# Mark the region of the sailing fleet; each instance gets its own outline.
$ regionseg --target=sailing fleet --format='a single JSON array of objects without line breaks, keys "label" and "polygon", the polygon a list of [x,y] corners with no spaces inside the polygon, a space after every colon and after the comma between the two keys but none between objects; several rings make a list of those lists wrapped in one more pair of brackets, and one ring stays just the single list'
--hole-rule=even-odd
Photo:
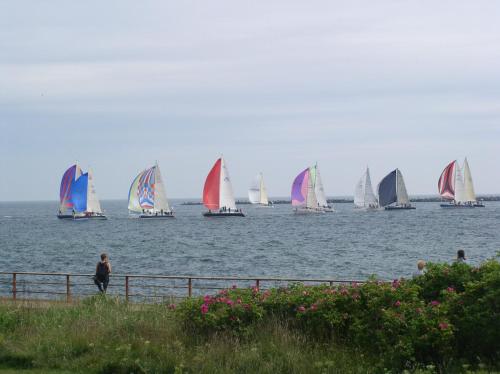
[{"label": "sailing fleet", "polygon": [[[60,187],[60,203],[57,217],[61,219],[82,220],[102,220],[107,219],[101,208],[95,189],[92,171],[83,172],[77,163],[67,168],[62,177]],[[129,189],[128,206],[130,216],[142,219],[167,219],[175,217],[166,195],[166,189],[157,161],[155,165],[140,172],[133,180]],[[368,166],[354,188],[354,207],[358,210],[412,210],[417,208],[410,201],[402,173],[397,168],[385,176],[376,187],[376,195],[373,190]],[[204,217],[245,217],[243,211],[237,207],[227,165],[223,156],[217,159],[206,178],[203,190],[203,204],[208,210],[202,213]],[[484,207],[483,203],[477,200],[474,189],[471,171],[466,157],[461,167],[456,159],[445,167],[438,181],[438,191],[445,203],[439,205],[443,208],[471,208]],[[293,181],[291,189],[291,204],[295,214],[322,214],[334,212],[334,207],[328,204],[320,171],[317,164],[301,171]],[[248,193],[249,202],[257,207],[273,207],[265,187],[263,173],[258,173],[251,182]]]}]

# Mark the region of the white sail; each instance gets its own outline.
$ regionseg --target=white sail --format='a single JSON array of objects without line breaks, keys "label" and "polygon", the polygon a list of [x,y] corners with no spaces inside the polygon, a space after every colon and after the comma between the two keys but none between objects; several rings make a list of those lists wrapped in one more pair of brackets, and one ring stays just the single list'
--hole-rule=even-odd
[{"label": "white sail", "polygon": [[315,168],[314,166],[315,172],[315,181],[313,182],[315,187],[315,193],[318,205],[321,207],[328,207],[328,205],[324,190],[324,188],[319,170],[319,169],[316,164]]},{"label": "white sail", "polygon": [[397,169],[396,174],[396,178],[397,204],[400,205],[405,205],[409,204],[409,198],[407,192],[402,174],[399,169]]},{"label": "white sail", "polygon": [[101,207],[98,199],[96,194],[93,179],[93,175],[91,170],[89,168],[88,175],[87,197],[87,207],[86,212],[93,213],[102,213]]},{"label": "white sail", "polygon": [[356,207],[363,208],[373,208],[378,206],[377,199],[373,191],[369,170],[367,167],[366,171],[360,179],[355,188],[354,199],[354,203]]},{"label": "white sail", "polygon": [[154,212],[170,212],[170,208],[166,196],[165,187],[162,178],[158,164],[155,167],[155,177],[154,200]]},{"label": "white sail", "polygon": [[467,201],[466,196],[464,182],[462,171],[457,161],[455,169],[455,195],[454,199],[456,203],[464,203]]},{"label": "white sail", "polygon": [[354,205],[357,207],[361,208],[365,207],[365,193],[364,195],[365,186],[364,188],[365,182],[365,173],[360,179],[356,185],[354,195]]},{"label": "white sail", "polygon": [[232,210],[236,210],[236,206],[232,186],[229,174],[227,169],[226,164],[223,158],[221,158],[220,186],[219,195],[219,205],[222,209],[224,207]]},{"label": "white sail", "polygon": [[132,184],[129,191],[129,202],[128,207],[129,211],[140,213],[142,210],[141,206],[140,206],[138,194],[139,180],[143,174],[145,172],[144,171],[140,173],[139,173],[132,183]]},{"label": "white sail", "polygon": [[264,181],[262,173],[260,173],[260,204],[264,205],[268,205],[269,203],[267,192],[266,188],[264,184]]},{"label": "white sail", "polygon": [[370,174],[369,172],[369,168],[367,166],[365,177],[364,194],[365,206],[370,207],[376,207],[378,204],[377,199],[373,191]]},{"label": "white sail", "polygon": [[315,190],[314,181],[312,177],[311,169],[310,167],[309,171],[307,191],[306,207],[308,208],[317,209],[318,207],[318,203]]},{"label": "white sail", "polygon": [[464,182],[465,200],[468,202],[476,202],[476,197],[475,193],[471,174],[467,159],[466,157],[464,161],[463,172]]},{"label": "white sail", "polygon": [[259,204],[261,201],[261,174],[259,173],[253,180],[249,189],[248,192],[249,201],[253,204]]}]

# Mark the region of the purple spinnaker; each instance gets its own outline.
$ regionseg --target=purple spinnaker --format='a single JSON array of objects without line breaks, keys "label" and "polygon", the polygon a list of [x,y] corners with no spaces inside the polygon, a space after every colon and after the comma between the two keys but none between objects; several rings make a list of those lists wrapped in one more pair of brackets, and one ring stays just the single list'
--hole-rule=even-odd
[{"label": "purple spinnaker", "polygon": [[306,198],[307,197],[303,195],[303,188],[302,188],[306,175],[309,171],[309,168],[307,168],[299,174],[295,179],[293,183],[291,193],[292,205],[295,206],[299,205],[303,205],[304,202]]},{"label": "purple spinnaker", "polygon": [[73,207],[73,203],[71,199],[71,187],[74,181],[75,181],[76,165],[69,167],[63,175],[61,182],[60,189],[60,202],[64,207],[69,208]]}]

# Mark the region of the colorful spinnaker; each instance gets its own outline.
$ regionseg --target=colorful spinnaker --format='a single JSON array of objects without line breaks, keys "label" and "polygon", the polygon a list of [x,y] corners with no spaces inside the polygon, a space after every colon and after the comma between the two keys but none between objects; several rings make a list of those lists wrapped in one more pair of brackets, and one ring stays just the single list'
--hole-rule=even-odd
[{"label": "colorful spinnaker", "polygon": [[172,216],[172,211],[168,203],[167,197],[159,166],[156,163],[156,165],[139,173],[133,181],[129,190],[129,202],[128,207],[129,211],[136,213],[142,213],[141,217],[147,216],[147,218],[154,216]]},{"label": "colorful spinnaker", "polygon": [[456,159],[448,164],[443,171],[438,181],[438,191],[442,198],[450,201],[450,204],[442,204],[441,207],[451,207],[455,206],[462,207],[483,207],[484,205],[478,202],[475,193],[470,168],[466,157],[462,169]]},{"label": "colorful spinnaker", "polygon": [[234,196],[231,182],[226,164],[224,158],[222,157],[217,160],[207,176],[204,186],[203,193],[203,203],[209,211],[204,213],[205,216],[243,216],[243,213],[237,209]]},{"label": "colorful spinnaker", "polygon": [[80,167],[76,164],[68,168],[63,175],[60,186],[60,203],[59,214],[65,214],[69,210],[70,212],[73,208],[73,202],[71,193],[71,189],[76,180],[80,177],[82,173]]}]

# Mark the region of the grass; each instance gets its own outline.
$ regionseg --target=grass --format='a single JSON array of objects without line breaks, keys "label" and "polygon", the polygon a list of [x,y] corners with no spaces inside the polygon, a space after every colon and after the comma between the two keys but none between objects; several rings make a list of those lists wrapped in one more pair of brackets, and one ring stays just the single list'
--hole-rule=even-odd
[{"label": "grass", "polygon": [[270,322],[244,339],[225,334],[208,337],[196,336],[182,329],[177,323],[172,313],[163,305],[129,305],[116,300],[96,297],[70,307],[59,305],[36,307],[24,305],[6,304],[0,305],[0,372],[51,373],[77,372],[106,373],[304,373],[370,373],[370,360],[360,353],[346,350],[336,346],[314,344],[276,321]]},{"label": "grass", "polygon": [[[190,333],[179,326],[172,312],[163,305],[147,305],[127,304],[111,298],[93,297],[73,306],[55,305],[34,306],[15,304],[0,304],[0,373],[179,373],[373,373],[376,357],[369,357],[360,352],[350,350],[334,344],[311,342],[302,335],[276,320],[269,321],[242,339],[226,334],[215,335],[207,337]],[[429,368],[425,373],[432,373],[435,369]]]}]

